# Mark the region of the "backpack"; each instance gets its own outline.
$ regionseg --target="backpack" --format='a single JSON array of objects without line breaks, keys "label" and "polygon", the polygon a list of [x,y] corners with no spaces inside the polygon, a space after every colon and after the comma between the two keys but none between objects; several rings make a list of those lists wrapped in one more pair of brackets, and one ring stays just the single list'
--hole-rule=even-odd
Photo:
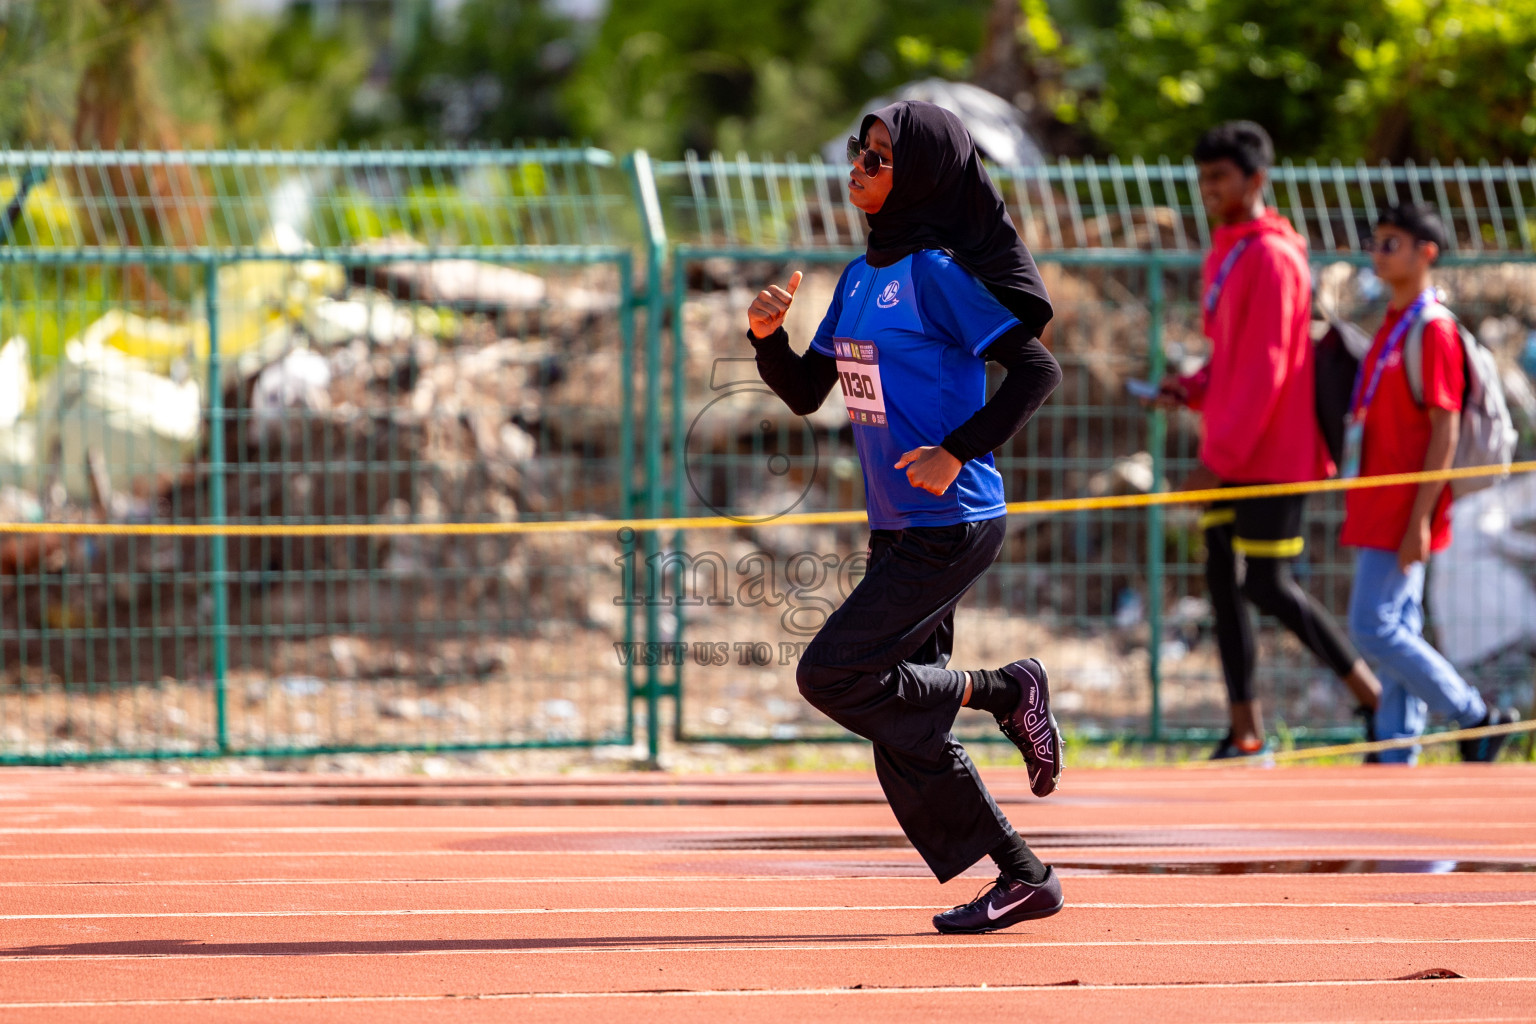
[{"label": "backpack", "polygon": [[1360,360],[1368,353],[1372,343],[1370,335],[1353,323],[1329,317],[1326,330],[1314,347],[1314,395],[1317,420],[1328,451],[1335,465],[1342,465],[1345,428]]},{"label": "backpack", "polygon": [[[1511,464],[1518,436],[1508,409],[1501,379],[1492,353],[1475,338],[1443,304],[1433,303],[1425,308],[1405,339],[1403,357],[1411,393],[1416,403],[1423,404],[1423,330],[1429,322],[1448,319],[1454,323],[1463,348],[1466,384],[1457,445],[1451,468],[1464,468]],[[1451,480],[1450,486],[1453,499],[1487,488],[1508,476],[1502,473]]]}]

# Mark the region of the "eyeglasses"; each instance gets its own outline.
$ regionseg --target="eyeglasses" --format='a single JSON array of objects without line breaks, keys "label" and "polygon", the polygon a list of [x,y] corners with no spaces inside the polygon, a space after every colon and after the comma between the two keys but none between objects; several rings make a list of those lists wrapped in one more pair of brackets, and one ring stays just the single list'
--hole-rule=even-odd
[{"label": "eyeglasses", "polygon": [[848,162],[861,165],[866,175],[872,178],[879,174],[881,166],[892,166],[882,160],[878,153],[872,149],[864,146],[857,137],[849,137],[846,151]]}]

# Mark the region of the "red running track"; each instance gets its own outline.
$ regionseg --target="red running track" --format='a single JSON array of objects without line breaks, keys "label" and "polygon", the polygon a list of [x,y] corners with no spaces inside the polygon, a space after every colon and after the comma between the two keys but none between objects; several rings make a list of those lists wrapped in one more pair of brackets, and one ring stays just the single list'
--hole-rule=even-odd
[{"label": "red running track", "polygon": [[1060,915],[987,936],[949,937],[931,931],[931,913],[967,899],[989,878],[984,865],[944,887],[934,882],[900,834],[872,779],[861,775],[642,776],[436,781],[321,777],[133,778],[88,771],[0,771],[0,1020],[122,1022],[431,1021],[783,1021],[894,1022],[927,1017],[960,1021],[1401,1022],[1536,1020],[1536,767],[1505,765],[1420,768],[1075,771],[1057,796],[1034,801],[1021,770],[986,773],[1012,821],[1062,874],[1068,906]]}]

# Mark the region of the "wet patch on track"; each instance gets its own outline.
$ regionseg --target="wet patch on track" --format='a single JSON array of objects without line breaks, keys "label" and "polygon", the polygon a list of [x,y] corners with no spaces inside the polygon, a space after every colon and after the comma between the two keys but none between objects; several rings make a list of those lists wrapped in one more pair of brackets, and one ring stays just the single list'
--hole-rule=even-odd
[{"label": "wet patch on track", "polygon": [[1061,871],[1079,874],[1200,875],[1294,874],[1422,874],[1536,872],[1536,862],[1514,861],[1394,859],[1360,859],[1344,860],[1310,859],[1297,860],[1265,859],[1149,863],[1145,862],[1073,861],[1053,860],[1052,865]]}]

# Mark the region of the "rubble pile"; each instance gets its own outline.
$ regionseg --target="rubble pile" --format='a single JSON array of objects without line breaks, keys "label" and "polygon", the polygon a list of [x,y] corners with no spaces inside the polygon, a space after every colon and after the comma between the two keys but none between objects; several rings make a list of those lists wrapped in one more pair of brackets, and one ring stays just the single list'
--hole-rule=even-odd
[{"label": "rubble pile", "polygon": [[[462,260],[456,277],[437,277],[434,289],[460,288],[458,304],[427,306],[345,282],[334,294],[315,297],[287,322],[264,360],[232,360],[224,379],[224,515],[231,522],[493,522],[621,514],[620,351],[616,280],[600,268],[538,279],[539,309],[496,308],[496,293],[467,298]],[[621,683],[608,638],[618,634],[618,543],[611,537],[551,533],[513,536],[397,536],[362,538],[229,538],[226,543],[229,678],[261,708],[252,742],[297,743],[307,722],[335,733],[340,700],[360,743],[419,741],[427,725],[466,741],[592,737],[622,727]],[[0,542],[0,598],[6,613],[3,698],[23,701],[82,686],[102,699],[70,702],[68,715],[45,729],[61,742],[102,742],[101,729],[123,745],[155,730],[124,708],[111,690],[157,680],[206,685],[211,671],[213,546],[207,537],[71,538],[19,536]],[[54,375],[97,415],[61,414],[46,388],[25,423],[52,445],[52,465],[35,457],[2,493],[7,517],[21,520],[203,522],[212,516],[207,415],[199,396],[207,381],[181,367],[179,379],[107,342],[111,323],[71,347],[88,354]],[[557,642],[607,654],[606,659],[540,659],[529,645]],[[184,723],[152,723],[192,738],[206,725],[192,700]],[[579,712],[543,707],[563,690],[592,693]],[[480,718],[460,714],[469,702],[501,710]],[[0,721],[28,721],[21,706],[0,709]],[[490,267],[498,288],[520,271]]]}]

